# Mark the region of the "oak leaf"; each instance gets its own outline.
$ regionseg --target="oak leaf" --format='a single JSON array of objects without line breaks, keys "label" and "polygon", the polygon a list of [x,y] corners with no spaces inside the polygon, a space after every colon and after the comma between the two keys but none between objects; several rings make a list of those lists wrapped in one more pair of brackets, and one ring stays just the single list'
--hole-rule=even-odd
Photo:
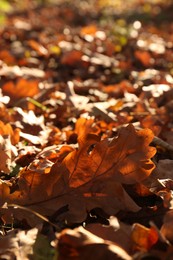
[{"label": "oak leaf", "polygon": [[[24,168],[20,173],[18,184],[19,189],[7,196],[4,202],[11,203],[15,203],[31,209],[44,215],[50,216],[63,206],[68,205],[68,211],[61,215],[60,218],[67,219],[72,222],[80,222],[85,220],[88,212],[92,209],[98,207],[103,209],[107,214],[112,215],[121,210],[136,211],[140,209],[137,205],[122,187],[122,183],[128,184],[132,184],[140,182],[149,176],[154,168],[154,164],[150,159],[155,153],[155,148],[149,146],[149,143],[152,141],[153,135],[151,131],[147,129],[136,131],[131,124],[121,130],[117,138],[100,140],[99,136],[91,134],[79,139],[79,148],[75,149],[66,156],[63,161],[54,163],[48,173],[42,168],[42,172],[38,166],[34,169],[31,167]],[[15,214],[19,218],[25,217],[28,221],[32,221],[29,215],[20,212],[18,209]]]},{"label": "oak leaf", "polygon": [[76,121],[75,128],[75,133],[79,136],[84,136],[90,133],[97,134],[101,133],[100,132],[100,131],[99,127],[95,124],[94,119],[95,118],[91,118],[87,119],[83,117],[81,117]]}]

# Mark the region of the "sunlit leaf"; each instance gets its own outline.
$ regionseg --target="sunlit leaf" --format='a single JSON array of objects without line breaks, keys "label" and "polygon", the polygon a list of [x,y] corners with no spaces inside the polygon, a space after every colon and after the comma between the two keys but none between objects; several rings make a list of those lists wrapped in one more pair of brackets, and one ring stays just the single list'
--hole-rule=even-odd
[{"label": "sunlit leaf", "polygon": [[[88,211],[96,207],[100,207],[110,215],[115,213],[122,209],[138,212],[139,208],[122,187],[122,183],[137,183],[147,178],[151,173],[154,168],[154,164],[150,159],[155,153],[155,148],[149,146],[153,136],[152,132],[146,129],[136,132],[133,126],[129,126],[121,130],[118,138],[114,138],[110,141],[107,139],[100,141],[99,136],[90,134],[79,138],[79,149],[73,151],[67,154],[63,161],[54,163],[38,160],[34,161],[28,167],[21,170],[19,174],[18,184],[19,189],[6,197],[6,202],[11,202],[28,207],[44,215],[51,215],[62,206],[69,205],[69,211],[65,215],[71,221],[78,222],[84,220]],[[32,217],[18,210],[14,213],[19,213],[20,219],[22,216],[32,222]]]}]

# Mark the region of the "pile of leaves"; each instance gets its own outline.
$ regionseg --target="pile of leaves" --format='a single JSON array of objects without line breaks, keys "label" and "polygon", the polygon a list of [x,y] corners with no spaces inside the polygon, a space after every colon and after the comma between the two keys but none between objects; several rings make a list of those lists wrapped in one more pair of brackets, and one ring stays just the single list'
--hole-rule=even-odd
[{"label": "pile of leaves", "polygon": [[169,2],[153,4],[149,1],[137,1],[128,9],[108,5],[105,1],[97,1],[93,3],[82,1],[67,2],[56,5],[37,5],[29,0],[27,9],[9,13],[6,22],[0,29],[0,87],[0,240],[0,259],[161,259],[171,259],[173,255],[173,233],[172,229],[173,215],[173,179],[172,174],[173,158],[173,25],[170,19],[173,7]]}]

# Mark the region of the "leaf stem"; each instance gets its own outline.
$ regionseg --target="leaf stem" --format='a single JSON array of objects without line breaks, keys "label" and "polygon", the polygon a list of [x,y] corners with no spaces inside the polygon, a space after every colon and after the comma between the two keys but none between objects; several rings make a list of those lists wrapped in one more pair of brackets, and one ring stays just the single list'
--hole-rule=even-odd
[{"label": "leaf stem", "polygon": [[33,210],[25,207],[23,206],[21,206],[17,204],[7,204],[7,207],[12,207],[17,209],[21,209],[25,211],[29,212],[33,214],[44,221],[48,223],[57,229],[59,229],[59,226],[55,224],[50,221],[49,220],[48,218]]},{"label": "leaf stem", "polygon": [[44,111],[48,110],[47,109],[47,107],[41,104],[41,103],[30,97],[27,97],[28,102],[29,102],[40,108]]}]

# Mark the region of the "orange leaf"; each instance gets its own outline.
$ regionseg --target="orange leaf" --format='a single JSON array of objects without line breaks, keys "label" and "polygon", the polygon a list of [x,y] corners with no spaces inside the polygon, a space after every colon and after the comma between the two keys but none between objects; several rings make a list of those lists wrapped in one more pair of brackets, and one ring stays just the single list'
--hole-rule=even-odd
[{"label": "orange leaf", "polygon": [[[121,130],[118,138],[115,138],[110,141],[106,139],[99,142],[98,136],[94,135],[89,135],[85,138],[79,140],[79,150],[71,153],[65,158],[64,162],[70,173],[69,185],[75,188],[86,183],[94,178],[98,178],[99,176],[103,176],[103,178],[111,176],[117,181],[128,184],[132,184],[143,180],[148,177],[154,168],[154,163],[149,159],[155,155],[156,150],[154,147],[150,147],[149,145],[153,138],[153,134],[151,130],[147,129],[141,130],[136,132],[133,126],[129,124],[129,126]],[[92,145],[94,147],[92,150]]]},{"label": "orange leaf", "polygon": [[39,91],[38,82],[37,80],[27,80],[23,78],[20,78],[15,85],[13,81],[10,81],[3,85],[2,89],[4,94],[9,96],[12,101],[13,102],[25,97],[32,97],[37,94],[38,94]]},{"label": "orange leaf", "polygon": [[6,64],[10,65],[14,65],[16,62],[15,57],[13,57],[11,53],[7,50],[1,50],[0,53],[0,60],[4,61]]},{"label": "orange leaf", "polygon": [[35,50],[38,54],[42,56],[46,56],[48,54],[48,50],[42,45],[34,40],[29,40],[28,43],[31,48]]},{"label": "orange leaf", "polygon": [[0,133],[2,136],[5,135],[9,135],[11,140],[12,144],[16,144],[18,143],[20,138],[19,133],[20,130],[17,127],[14,131],[12,128],[10,124],[9,123],[5,124],[1,121],[0,122]]},{"label": "orange leaf", "polygon": [[156,230],[152,227],[151,228],[147,228],[144,226],[137,223],[133,225],[133,228],[131,236],[134,243],[134,247],[138,249],[145,250],[149,250],[158,240],[158,234]]},{"label": "orange leaf", "polygon": [[80,136],[85,136],[90,133],[91,135],[91,133],[98,134],[99,132],[99,127],[94,124],[94,120],[93,118],[87,119],[82,117],[80,118],[76,121],[75,127],[75,131],[77,134],[79,139],[80,138],[82,137]]},{"label": "orange leaf", "polygon": [[82,36],[89,35],[93,35],[94,36],[98,29],[97,29],[96,25],[92,24],[84,27],[82,27],[81,32],[80,32]]},{"label": "orange leaf", "polygon": [[135,53],[135,57],[146,67],[150,66],[151,64],[151,56],[148,51],[146,51],[136,50]]}]

